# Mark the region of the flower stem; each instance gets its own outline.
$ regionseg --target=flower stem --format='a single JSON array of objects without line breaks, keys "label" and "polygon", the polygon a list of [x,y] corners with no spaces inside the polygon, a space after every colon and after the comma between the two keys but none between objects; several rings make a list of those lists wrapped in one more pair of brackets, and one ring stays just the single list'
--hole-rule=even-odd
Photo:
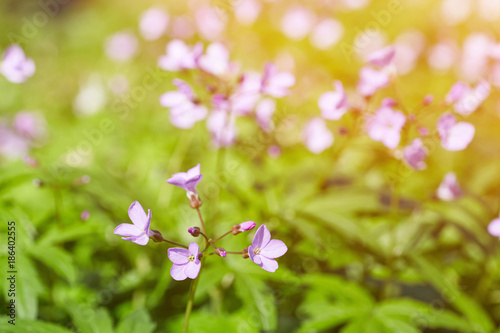
[{"label": "flower stem", "polygon": [[199,208],[196,208],[201,224],[202,230],[202,231],[205,235],[206,233],[204,222],[200,211]]},{"label": "flower stem", "polygon": [[175,242],[164,239],[163,240],[163,241],[168,243],[182,247],[187,249],[188,247],[188,246]]},{"label": "flower stem", "polygon": [[201,266],[200,271],[197,277],[192,281],[189,292],[189,296],[188,301],[186,306],[184,323],[183,332],[184,333],[188,333],[189,323],[194,301],[194,298],[198,283],[204,264],[205,257],[201,258]]},{"label": "flower stem", "polygon": [[234,252],[226,251],[227,254],[243,254],[242,250],[241,252]]},{"label": "flower stem", "polygon": [[218,241],[229,234],[232,233],[232,230],[231,230],[227,232],[221,236],[216,239],[211,242],[214,243]]}]

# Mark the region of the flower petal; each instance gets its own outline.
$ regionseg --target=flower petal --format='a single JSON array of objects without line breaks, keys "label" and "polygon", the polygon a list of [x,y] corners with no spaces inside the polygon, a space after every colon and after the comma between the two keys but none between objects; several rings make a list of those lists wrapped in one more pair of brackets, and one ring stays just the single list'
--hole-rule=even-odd
[{"label": "flower petal", "polygon": [[187,277],[187,276],[184,271],[185,269],[185,265],[181,265],[173,264],[171,268],[170,273],[173,279],[177,281],[185,280]]},{"label": "flower petal", "polygon": [[185,269],[184,271],[187,277],[193,279],[194,279],[198,276],[201,266],[201,264],[200,263],[196,264],[194,261],[190,261],[185,267]]},{"label": "flower petal", "polygon": [[132,224],[128,223],[122,223],[115,228],[114,233],[114,234],[122,236],[139,236],[143,231],[136,226]]},{"label": "flower petal", "polygon": [[500,236],[500,218],[495,218],[497,219],[492,220],[488,226],[488,231],[491,235],[496,236]]},{"label": "flower petal", "polygon": [[[261,249],[266,246],[269,241],[270,241],[271,237],[270,233],[265,225],[261,225],[254,236],[252,243],[253,248],[257,248]],[[250,253],[250,249],[249,247],[249,251]]]},{"label": "flower petal", "polygon": [[149,219],[140,203],[138,201],[134,201],[129,208],[128,213],[129,216],[134,225],[143,230],[145,229],[146,225],[148,225],[148,221]]},{"label": "flower petal", "polygon": [[255,263],[259,265],[262,263],[260,255],[256,255],[254,252],[254,248],[255,249],[253,246],[249,246],[248,251],[249,256],[251,260]]},{"label": "flower petal", "polygon": [[194,255],[196,259],[197,257],[198,259],[199,249],[199,245],[197,243],[193,242],[192,241],[189,245],[189,251],[190,255]]},{"label": "flower petal", "polygon": [[174,264],[181,265],[187,264],[189,261],[188,257],[190,256],[190,252],[186,249],[180,248],[172,248],[168,249],[168,257]]},{"label": "flower petal", "polygon": [[283,255],[287,252],[287,247],[284,242],[280,241],[282,240],[273,239],[269,241],[269,242],[263,249],[262,247],[260,254],[265,257],[270,258],[275,258],[279,257]]},{"label": "flower petal", "polygon": [[149,241],[149,236],[145,233],[144,233],[138,237],[134,237],[136,238],[131,241],[139,245],[146,245]]},{"label": "flower petal", "polygon": [[259,266],[265,270],[269,272],[274,273],[278,267],[278,264],[276,260],[267,258],[263,256],[260,256],[262,261],[262,262]]}]

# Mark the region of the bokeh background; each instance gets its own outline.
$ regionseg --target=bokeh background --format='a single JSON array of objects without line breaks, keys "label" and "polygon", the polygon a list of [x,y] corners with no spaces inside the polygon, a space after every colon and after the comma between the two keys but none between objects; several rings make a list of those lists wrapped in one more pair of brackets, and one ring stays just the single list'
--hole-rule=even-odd
[{"label": "bokeh background", "polygon": [[[118,224],[128,222],[127,209],[135,199],[152,212],[152,228],[161,231],[164,237],[186,244],[194,239],[186,231],[198,223],[196,212],[190,209],[184,192],[164,182],[175,172],[185,171],[200,162],[204,177],[198,189],[203,202],[202,210],[210,235],[223,234],[235,224],[250,220],[267,225],[274,237],[288,244],[288,253],[278,260],[280,267],[273,275],[238,256],[210,257],[199,280],[190,332],[495,332],[500,322],[500,275],[498,238],[487,233],[488,224],[498,216],[500,201],[500,101],[498,91],[500,83],[499,37],[500,3],[495,0],[405,0],[381,1],[369,0],[279,1],[249,0],[191,1],[5,0],[0,3],[0,52],[16,42],[36,64],[36,73],[21,85],[0,77],[0,126],[9,129],[19,112],[28,111],[37,118],[38,137],[14,148],[3,137],[0,143],[0,197],[2,278],[7,271],[7,221],[16,221],[17,301],[16,331],[1,317],[0,332],[181,332],[190,281],[173,281],[165,245],[151,242],[144,247],[122,240],[112,232]],[[241,69],[261,72],[269,61],[282,70],[293,73],[297,81],[286,97],[278,99],[271,132],[262,130],[251,116],[237,118],[238,137],[229,147],[216,147],[203,121],[186,130],[171,125],[168,109],[161,106],[158,98],[167,91],[176,90],[171,80],[182,77],[198,92],[203,90],[194,72],[167,72],[156,65],[168,42],[175,38],[185,40],[186,44],[222,42]],[[425,141],[428,152],[425,170],[413,170],[398,158],[398,150],[390,150],[365,135],[360,114],[374,111],[387,96],[432,132]],[[450,107],[442,103],[451,86],[459,80],[474,84],[483,78],[492,84],[489,96],[467,120],[476,127],[475,138],[464,151],[452,152],[443,149],[435,130],[437,118]],[[332,88],[333,79],[344,83],[352,108],[342,119],[326,123],[336,141],[320,154],[311,153],[303,143],[302,131],[308,120],[321,114],[317,104],[319,96]],[[396,46],[394,81],[366,102],[355,90],[366,55],[386,45]],[[139,28],[142,13],[154,6],[169,14],[167,27],[160,37],[150,41]],[[441,201],[435,193],[446,173],[454,171],[464,194],[452,201]],[[240,251],[251,243],[253,231],[223,240],[226,250]],[[132,42],[113,51],[108,43],[115,33],[126,33]],[[2,310],[8,302],[6,279],[2,279]],[[423,99],[431,93],[433,102],[423,107]],[[400,148],[417,134],[409,131]],[[126,59],[115,59],[114,52],[122,55],[130,51]]]}]

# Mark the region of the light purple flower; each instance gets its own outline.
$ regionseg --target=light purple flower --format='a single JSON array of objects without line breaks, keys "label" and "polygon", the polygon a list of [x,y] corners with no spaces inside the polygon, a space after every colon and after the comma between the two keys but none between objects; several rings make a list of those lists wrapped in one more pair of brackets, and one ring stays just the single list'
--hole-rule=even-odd
[{"label": "light purple flower", "polygon": [[113,60],[120,62],[124,62],[130,60],[136,54],[138,46],[138,41],[135,35],[130,32],[125,31],[116,33],[107,38],[105,42],[105,51],[108,57]]},{"label": "light purple flower", "polygon": [[201,263],[199,259],[199,247],[197,243],[191,242],[188,249],[180,248],[168,248],[168,257],[173,263],[172,267],[170,272],[173,279],[177,281],[184,280],[187,278],[194,279],[198,276],[201,267]]},{"label": "light purple flower", "polygon": [[255,110],[255,114],[258,122],[260,126],[264,131],[271,131],[274,125],[272,119],[274,113],[276,108],[276,101],[270,98],[265,98],[258,103]]},{"label": "light purple flower", "polygon": [[122,240],[131,241],[139,245],[145,245],[149,242],[150,232],[151,210],[148,209],[148,213],[147,217],[143,208],[137,200],[130,205],[128,212],[129,217],[134,224],[125,223],[118,225],[115,229],[113,233],[122,236]]},{"label": "light purple flower", "polygon": [[321,50],[325,50],[331,47],[339,42],[342,37],[344,33],[344,26],[338,21],[334,19],[324,19],[315,26],[310,36],[310,43],[316,48]]},{"label": "light purple flower", "polygon": [[264,69],[264,74],[262,78],[262,85],[261,89],[262,93],[278,98],[284,97],[289,94],[289,88],[295,84],[295,78],[293,74],[286,72],[278,72],[275,65],[269,62]]},{"label": "light purple flower", "polygon": [[239,116],[244,115],[249,115],[253,111],[255,107],[257,102],[261,96],[260,90],[261,88],[262,75],[258,73],[251,72],[247,72],[242,75],[237,88],[235,92],[229,97],[230,105],[231,106],[227,108],[233,113]]},{"label": "light purple flower", "polygon": [[467,122],[457,122],[456,118],[453,114],[449,113],[445,113],[438,119],[437,128],[440,136],[441,142],[443,148],[449,151],[457,151],[464,150],[470,143],[474,137],[475,133],[475,126]]},{"label": "light purple flower", "polygon": [[181,172],[174,174],[171,178],[166,181],[168,183],[179,187],[187,191],[189,198],[191,194],[197,194],[196,187],[204,176],[200,173],[200,164],[197,164],[196,166],[190,169],[186,172]]},{"label": "light purple flower", "polygon": [[237,135],[238,131],[235,122],[235,117],[234,113],[230,113],[224,110],[220,110],[215,109],[211,113],[206,122],[207,128],[211,134],[212,138],[212,142],[218,147],[224,147],[231,146],[236,140]]},{"label": "light purple flower", "polygon": [[204,119],[205,119],[208,112],[205,106],[197,102],[191,87],[183,81],[175,78],[174,83],[177,87],[179,91],[172,91],[164,93],[160,98],[160,104],[165,107],[170,108],[170,121],[175,126],[182,129],[188,129],[193,127],[195,123]]},{"label": "light purple flower", "polygon": [[386,97],[381,101],[381,105],[383,106],[392,107],[390,108],[397,106],[398,104],[394,99],[390,97]]},{"label": "light purple flower", "polygon": [[321,110],[323,118],[331,120],[339,120],[348,110],[348,105],[347,96],[345,93],[343,86],[341,82],[337,80],[334,83],[335,91],[330,91],[323,93],[320,97],[318,101],[318,105]]},{"label": "light purple flower", "polygon": [[309,151],[315,154],[319,154],[328,148],[332,145],[334,141],[334,137],[327,127],[325,121],[322,119],[317,117],[310,120],[306,125],[303,132],[303,139],[306,146]]},{"label": "light purple flower", "polygon": [[466,87],[466,89],[455,103],[454,106],[454,110],[459,114],[466,116],[472,113],[477,110],[484,101],[489,95],[491,90],[490,84],[486,81],[483,80],[477,84],[475,88]]},{"label": "light purple flower", "polygon": [[234,6],[234,12],[235,16],[239,23],[243,25],[249,25],[253,24],[258,17],[262,6],[260,2],[256,0],[239,0],[237,6]]},{"label": "light purple flower", "polygon": [[188,47],[183,40],[174,39],[167,44],[166,49],[166,54],[161,56],[158,60],[158,66],[163,69],[167,71],[178,71],[186,69],[192,69],[197,67],[197,62],[203,51],[203,45],[200,43],[196,44],[193,48]]},{"label": "light purple flower", "polygon": [[378,90],[388,85],[390,81],[389,75],[383,70],[376,70],[370,67],[363,67],[360,71],[360,80],[357,87],[358,92],[363,96],[367,97],[371,96]]},{"label": "light purple flower", "polygon": [[195,18],[198,30],[203,37],[211,41],[215,41],[221,36],[225,29],[227,20],[227,16],[224,12],[213,7],[209,5],[203,5],[199,6],[195,13]]},{"label": "light purple flower", "polygon": [[406,121],[406,118],[402,112],[394,110],[389,107],[383,106],[378,109],[374,115],[368,118],[367,123],[367,132],[371,139],[375,141],[382,142],[387,148],[394,149],[398,146],[400,139],[400,133]]},{"label": "light purple flower", "polygon": [[423,144],[422,140],[420,138],[416,138],[409,145],[404,148],[403,153],[403,160],[411,167],[417,170],[424,170],[427,166],[424,160],[426,159],[428,152],[427,148]]},{"label": "light purple flower", "polygon": [[442,181],[437,190],[437,197],[444,201],[452,201],[456,199],[461,197],[463,193],[461,188],[458,184],[456,174],[452,172],[448,172],[444,177]]},{"label": "light purple flower", "polygon": [[253,239],[252,245],[248,247],[248,254],[251,260],[265,270],[272,273],[275,272],[278,267],[278,263],[274,259],[284,255],[287,251],[287,246],[281,240],[271,239],[271,235],[266,226],[262,224],[257,231]]},{"label": "light purple flower", "polygon": [[161,37],[165,32],[168,26],[169,16],[167,12],[159,8],[150,8],[141,14],[139,25],[140,32],[144,39],[149,40],[155,40]]},{"label": "light purple flower", "polygon": [[466,84],[460,81],[457,81],[452,87],[448,93],[445,98],[446,103],[449,104],[453,104],[462,98],[462,97],[469,88]]},{"label": "light purple flower", "polygon": [[217,76],[221,76],[227,73],[229,69],[229,53],[227,49],[223,44],[219,43],[211,43],[207,48],[206,53],[200,56],[199,62],[200,68],[207,72]]},{"label": "light purple flower", "polygon": [[0,126],[0,155],[8,159],[15,159],[24,158],[28,156],[29,146],[29,142],[26,138],[21,136],[10,129],[6,127]]},{"label": "light purple flower", "polygon": [[35,73],[35,64],[33,60],[29,58],[27,58],[23,50],[20,46],[16,44],[12,44],[7,48],[3,54],[2,60],[0,66],[0,73],[4,75],[6,79],[13,83],[22,83],[24,82]]},{"label": "light purple flower", "polygon": [[46,124],[45,120],[42,115],[37,113],[25,111],[20,111],[22,112],[17,113],[13,123],[14,127],[18,133],[24,137],[29,139],[34,140],[41,138],[45,135],[46,131]]},{"label": "light purple flower", "polygon": [[300,40],[306,37],[312,29],[315,19],[314,14],[308,9],[298,5],[296,5],[291,7],[283,17],[281,21],[281,30],[289,39],[294,40]]},{"label": "light purple flower", "polygon": [[489,234],[493,236],[498,237],[500,238],[500,217],[492,220],[489,224],[487,228]]},{"label": "light purple flower", "polygon": [[371,64],[378,67],[385,67],[391,64],[393,60],[396,53],[395,47],[393,46],[388,46],[371,53],[367,56],[366,61]]}]

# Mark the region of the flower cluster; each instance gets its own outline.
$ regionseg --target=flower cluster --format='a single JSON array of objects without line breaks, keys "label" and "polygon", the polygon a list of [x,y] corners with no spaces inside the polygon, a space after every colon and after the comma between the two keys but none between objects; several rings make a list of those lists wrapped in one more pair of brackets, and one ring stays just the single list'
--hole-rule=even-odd
[{"label": "flower cluster", "polygon": [[25,82],[28,78],[34,75],[36,67],[34,61],[26,56],[22,48],[16,44],[11,45],[4,51],[0,65],[0,73],[9,81],[17,84]]},{"label": "flower cluster", "polygon": [[[209,238],[205,232],[205,226],[199,210],[201,203],[196,187],[202,179],[199,164],[187,171],[174,174],[167,182],[185,190],[191,207],[197,210],[200,218],[201,228],[196,226],[188,229],[189,234],[195,237],[203,236],[204,248],[200,250],[198,243],[192,241],[188,246],[165,239],[159,231],[150,229],[151,217],[151,210],[146,213],[138,201],[131,204],[128,213],[132,224],[128,223],[119,224],[115,229],[113,233],[122,236],[122,240],[131,241],[139,245],[147,245],[150,239],[156,242],[165,242],[179,247],[168,248],[168,258],[173,263],[170,274],[174,280],[194,279],[198,276],[203,264],[202,258],[207,256],[214,255],[224,258],[229,254],[235,254],[240,255],[244,258],[249,258],[255,263],[268,272],[275,272],[278,267],[278,263],[275,259],[285,254],[288,247],[280,240],[272,239],[269,231],[265,225],[261,225],[255,234],[251,245],[239,252],[227,251],[223,247],[219,247],[215,244],[229,234],[235,235],[255,228],[256,223],[252,221],[243,222],[235,225],[227,232],[215,239]],[[215,252],[205,253],[211,246]]]},{"label": "flower cluster", "polygon": [[176,39],[168,43],[165,55],[161,56],[158,61],[159,67],[167,71],[176,72],[183,72],[191,71],[204,89],[196,95],[188,83],[178,78],[173,81],[178,90],[165,92],[160,98],[160,104],[169,109],[171,123],[178,128],[187,129],[191,128],[197,123],[206,119],[206,126],[211,134],[213,143],[218,147],[231,146],[236,140],[238,131],[236,121],[238,117],[247,116],[253,116],[257,123],[265,132],[273,128],[272,118],[277,104],[273,98],[280,98],[288,95],[290,87],[294,85],[296,79],[291,73],[278,71],[275,65],[270,63],[265,66],[263,73],[247,71],[240,74],[238,65],[230,61],[229,50],[221,43],[212,43],[205,50],[201,42],[191,47],[182,40]]}]

